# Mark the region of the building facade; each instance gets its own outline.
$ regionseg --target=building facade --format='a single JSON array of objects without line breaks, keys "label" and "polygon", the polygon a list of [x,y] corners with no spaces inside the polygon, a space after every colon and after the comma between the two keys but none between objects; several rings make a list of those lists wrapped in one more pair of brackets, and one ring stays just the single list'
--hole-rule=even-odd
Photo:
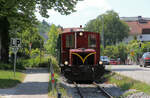
[{"label": "building facade", "polygon": [[128,38],[126,38],[123,40],[127,43],[131,40],[133,40],[136,36],[137,40],[146,41],[150,41],[150,18],[147,18],[140,16],[136,17],[121,17],[120,19],[124,21],[128,24],[130,30]]}]

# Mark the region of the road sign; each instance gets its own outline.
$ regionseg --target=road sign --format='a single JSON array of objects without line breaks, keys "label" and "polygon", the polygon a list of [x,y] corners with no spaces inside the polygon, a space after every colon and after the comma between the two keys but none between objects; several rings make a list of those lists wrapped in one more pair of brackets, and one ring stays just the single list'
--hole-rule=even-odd
[{"label": "road sign", "polygon": [[21,39],[19,38],[11,38],[11,44],[12,50],[14,53],[14,77],[16,77],[16,73],[15,75],[16,69],[16,65],[17,53],[20,46],[21,48]]},{"label": "road sign", "polygon": [[14,47],[21,47],[21,39],[19,38],[11,38],[11,46]]},{"label": "road sign", "polygon": [[134,51],[132,51],[130,52],[131,56],[134,56]]}]

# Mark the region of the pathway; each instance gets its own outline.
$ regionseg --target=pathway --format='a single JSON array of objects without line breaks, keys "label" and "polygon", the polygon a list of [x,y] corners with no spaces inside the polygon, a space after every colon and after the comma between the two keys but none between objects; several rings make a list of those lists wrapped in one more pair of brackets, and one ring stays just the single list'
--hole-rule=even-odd
[{"label": "pathway", "polygon": [[0,89],[0,96],[2,96],[2,98],[48,98],[48,88],[49,74],[47,70],[48,69],[39,68],[37,69],[28,69],[26,72],[27,74],[25,79],[23,83],[18,85],[14,88],[8,89]]}]

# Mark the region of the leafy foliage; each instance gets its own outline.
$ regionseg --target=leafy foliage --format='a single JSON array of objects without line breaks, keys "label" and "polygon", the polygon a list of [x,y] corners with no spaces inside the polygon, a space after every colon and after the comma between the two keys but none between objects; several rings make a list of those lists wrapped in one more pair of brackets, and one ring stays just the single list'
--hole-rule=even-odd
[{"label": "leafy foliage", "polygon": [[27,67],[33,68],[36,67],[47,67],[48,65],[48,58],[44,57],[46,58],[42,57],[40,61],[40,56],[38,56],[33,58],[27,59],[18,59],[17,65],[19,65],[17,66],[21,65],[26,68]]},{"label": "leafy foliage", "polygon": [[[120,20],[118,14],[116,12],[112,11],[107,11],[107,12],[103,14],[98,16],[97,18],[90,21],[89,21],[85,27],[85,30],[97,32],[102,32],[102,26],[104,26],[103,30],[104,30],[104,44],[107,45],[113,45],[121,41],[126,37],[128,36],[129,28],[124,22]],[[104,22],[104,25],[103,24]]]},{"label": "leafy foliage", "polygon": [[43,33],[48,33],[50,29],[50,24],[48,24],[44,19],[42,22],[41,21],[37,27],[38,28],[38,32]]},{"label": "leafy foliage", "polygon": [[26,28],[27,26],[29,27],[34,26],[32,25],[36,23],[35,11],[37,11],[38,10],[40,14],[44,17],[49,17],[48,13],[47,15],[48,9],[54,9],[54,10],[59,12],[64,15],[66,15],[71,14],[69,13],[76,11],[74,10],[75,6],[79,0],[1,0],[0,3],[0,17],[7,17],[9,18],[9,22],[13,24],[12,27],[12,28],[17,27]]},{"label": "leafy foliage", "polygon": [[121,62],[124,63],[125,63],[125,61],[127,57],[128,52],[127,51],[127,45],[123,43],[121,43],[116,45],[106,46],[106,47],[104,51],[104,55],[106,55],[110,57],[111,58],[115,59],[120,58]]},{"label": "leafy foliage", "polygon": [[[9,35],[17,37],[15,34],[18,32],[23,33],[27,33],[26,30],[33,30],[31,29],[37,25],[34,25],[38,23],[35,14],[35,12],[39,12],[43,17],[49,17],[48,12],[49,9],[53,9],[64,15],[67,15],[74,11],[75,6],[79,0],[0,0],[0,23],[3,24],[6,29],[7,27],[7,30],[3,30],[3,28],[2,27],[2,32],[4,32],[8,35],[6,35],[7,38],[3,41],[6,41],[7,42],[1,45],[4,46],[8,46],[3,48],[7,49],[6,50],[6,52],[2,54],[5,55],[6,58],[3,59],[6,61],[8,61],[8,50],[9,40],[6,39],[10,39],[9,38],[8,34]],[[25,47],[27,47],[27,44],[30,43],[26,41]],[[8,20],[8,24],[4,24],[7,22]],[[38,41],[34,42],[37,43]],[[32,40],[27,40],[30,41]],[[8,32],[9,30],[9,34]]]},{"label": "leafy foliage", "polygon": [[[141,47],[140,49],[139,47],[140,41],[134,40],[133,40],[129,42],[128,45],[128,52],[130,59],[131,59],[136,62],[137,62],[139,57],[141,57],[142,53]],[[134,55],[132,53],[133,51]]]},{"label": "leafy foliage", "polygon": [[56,53],[57,49],[56,51],[57,45],[57,40],[59,32],[58,28],[53,24],[52,23],[50,30],[48,34],[49,39],[47,41],[45,47],[48,52],[49,53],[55,56],[56,56]]}]

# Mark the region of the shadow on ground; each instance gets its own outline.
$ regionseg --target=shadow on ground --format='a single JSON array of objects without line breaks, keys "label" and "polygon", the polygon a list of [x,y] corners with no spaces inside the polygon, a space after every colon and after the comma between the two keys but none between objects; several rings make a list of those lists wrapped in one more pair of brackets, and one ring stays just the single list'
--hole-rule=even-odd
[{"label": "shadow on ground", "polygon": [[48,68],[26,68],[26,71],[25,69],[24,73],[31,74],[35,74],[44,73],[48,73]]},{"label": "shadow on ground", "polygon": [[[6,82],[9,83],[9,81],[13,82],[17,82],[22,84],[19,84],[15,87],[7,89],[0,89],[0,96],[3,95],[1,96],[14,95],[41,95],[48,94],[48,81],[44,82],[46,81],[42,82],[42,81],[39,82],[40,79],[44,79],[42,78],[40,78],[36,76],[34,77],[33,75],[35,74],[43,74],[48,73],[48,72],[47,68],[36,68],[32,69],[28,69],[24,72],[28,74],[30,78],[29,79],[31,78],[32,80],[32,76],[33,76],[35,80],[34,80],[30,82],[31,81],[27,81],[23,83],[19,82],[21,81],[13,80],[11,80],[7,79],[9,80],[0,79],[0,85],[4,85]],[[29,74],[34,74],[32,75]]]},{"label": "shadow on ground", "polygon": [[[16,88],[15,90],[15,88],[7,89],[0,89],[0,95],[32,95],[47,94],[48,92],[48,82],[26,82],[28,83],[23,83],[18,85]],[[23,88],[25,89],[22,89]]]},{"label": "shadow on ground", "polygon": [[21,81],[13,79],[0,79],[0,89],[9,88],[13,87],[20,83],[21,83]]}]

